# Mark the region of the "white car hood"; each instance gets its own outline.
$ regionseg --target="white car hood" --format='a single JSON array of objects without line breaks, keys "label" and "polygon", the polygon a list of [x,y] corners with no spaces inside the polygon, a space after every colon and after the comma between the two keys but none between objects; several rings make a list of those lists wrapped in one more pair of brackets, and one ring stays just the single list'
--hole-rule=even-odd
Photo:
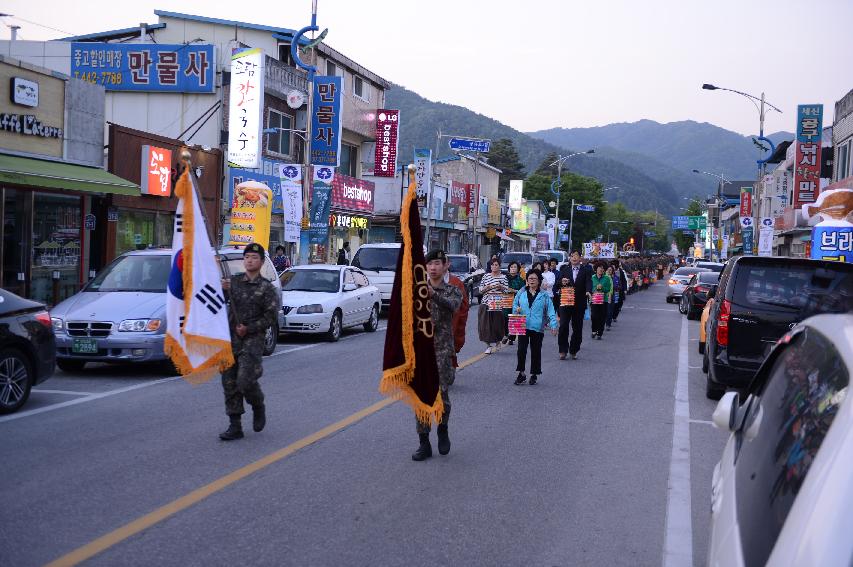
[{"label": "white car hood", "polygon": [[322,304],[334,300],[338,297],[339,293],[335,292],[318,292],[296,291],[282,291],[282,306],[297,308],[304,305],[317,304]]}]

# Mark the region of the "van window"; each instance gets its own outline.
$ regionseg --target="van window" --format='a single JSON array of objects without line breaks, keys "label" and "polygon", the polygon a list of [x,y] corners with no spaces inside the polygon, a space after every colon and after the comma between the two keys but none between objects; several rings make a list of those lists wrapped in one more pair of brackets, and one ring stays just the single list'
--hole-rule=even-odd
[{"label": "van window", "polygon": [[[761,420],[756,438],[744,441],[736,462],[736,492],[737,511],[745,565],[764,565],[824,438],[828,431],[848,390],[849,376],[841,357],[830,341],[813,329],[807,329],[795,337],[778,358],[772,368],[765,386],[757,394],[761,410]],[[747,419],[747,426],[756,413],[753,409]]]},{"label": "van window", "polygon": [[374,271],[396,271],[398,257],[401,250],[401,247],[384,248],[360,247],[350,264],[363,270]]},{"label": "van window", "polygon": [[801,320],[813,314],[846,312],[853,309],[853,271],[849,270],[820,268],[803,264],[749,265],[740,264],[733,290],[733,301],[740,306],[765,310],[778,310],[796,314],[797,319]]}]

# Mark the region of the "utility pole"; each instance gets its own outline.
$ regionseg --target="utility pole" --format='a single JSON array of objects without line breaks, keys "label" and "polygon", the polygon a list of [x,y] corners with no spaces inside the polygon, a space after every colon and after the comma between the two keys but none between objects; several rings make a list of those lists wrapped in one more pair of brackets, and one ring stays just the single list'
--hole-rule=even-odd
[{"label": "utility pole", "polygon": [[571,202],[570,218],[569,233],[569,253],[571,254],[573,247],[572,235],[573,231],[573,218],[575,210],[575,202],[574,197]]}]

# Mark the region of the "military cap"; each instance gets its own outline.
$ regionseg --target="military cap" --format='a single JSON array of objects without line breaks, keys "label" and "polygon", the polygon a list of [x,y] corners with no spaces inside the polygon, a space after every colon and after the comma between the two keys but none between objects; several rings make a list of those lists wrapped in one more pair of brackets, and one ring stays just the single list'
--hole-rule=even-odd
[{"label": "military cap", "polygon": [[427,263],[433,260],[440,260],[446,263],[447,259],[445,252],[440,249],[434,249],[429,252],[426,256],[425,260]]},{"label": "military cap", "polygon": [[244,256],[249,253],[256,253],[260,256],[261,260],[265,260],[265,251],[262,245],[253,242],[247,245],[243,251]]}]

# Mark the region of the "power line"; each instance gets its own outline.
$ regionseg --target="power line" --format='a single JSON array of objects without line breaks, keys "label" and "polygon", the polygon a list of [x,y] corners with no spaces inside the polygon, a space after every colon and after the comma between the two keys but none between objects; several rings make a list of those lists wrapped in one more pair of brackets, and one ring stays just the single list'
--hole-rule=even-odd
[{"label": "power line", "polygon": [[5,17],[9,18],[33,25],[68,35],[75,35],[74,33],[41,24],[40,23],[9,14],[0,14],[0,17]]}]

